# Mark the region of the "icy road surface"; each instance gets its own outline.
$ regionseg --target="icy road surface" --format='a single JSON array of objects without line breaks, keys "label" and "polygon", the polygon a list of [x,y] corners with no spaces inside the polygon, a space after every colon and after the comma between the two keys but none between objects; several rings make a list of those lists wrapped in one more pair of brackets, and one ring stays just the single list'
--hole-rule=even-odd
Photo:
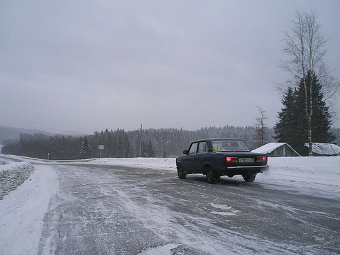
[{"label": "icy road surface", "polygon": [[51,199],[49,210],[44,219],[43,235],[40,241],[40,254],[163,254],[162,248],[171,254],[340,254],[339,228],[340,210],[339,196],[316,196],[297,190],[279,182],[261,182],[261,177],[253,183],[246,183],[240,178],[222,177],[220,182],[214,185],[208,184],[203,175],[190,175],[184,180],[178,179],[175,171],[117,166],[86,164],[59,164],[51,165],[57,173],[59,181],[59,193]]}]

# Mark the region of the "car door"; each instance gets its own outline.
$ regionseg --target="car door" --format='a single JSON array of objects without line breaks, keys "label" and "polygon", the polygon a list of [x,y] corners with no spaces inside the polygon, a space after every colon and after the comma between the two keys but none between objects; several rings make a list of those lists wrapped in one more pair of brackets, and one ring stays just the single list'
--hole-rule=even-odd
[{"label": "car door", "polygon": [[189,149],[188,154],[182,161],[181,163],[183,168],[185,172],[190,173],[194,172],[194,166],[196,151],[197,153],[198,143],[196,142],[194,143],[192,143]]},{"label": "car door", "polygon": [[198,149],[197,148],[197,153],[195,156],[194,165],[196,174],[197,173],[202,173],[203,169],[203,166],[206,161],[206,158],[208,151],[207,143],[205,141],[203,142],[199,142]]}]

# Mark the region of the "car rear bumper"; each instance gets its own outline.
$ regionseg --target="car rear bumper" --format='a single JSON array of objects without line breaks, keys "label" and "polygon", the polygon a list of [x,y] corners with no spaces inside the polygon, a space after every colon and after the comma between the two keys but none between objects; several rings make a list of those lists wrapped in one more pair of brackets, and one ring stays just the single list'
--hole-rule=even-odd
[{"label": "car rear bumper", "polygon": [[261,173],[268,170],[269,168],[268,164],[263,166],[238,166],[226,167],[222,167],[219,174],[222,175],[226,175],[231,177],[235,175],[254,174]]}]

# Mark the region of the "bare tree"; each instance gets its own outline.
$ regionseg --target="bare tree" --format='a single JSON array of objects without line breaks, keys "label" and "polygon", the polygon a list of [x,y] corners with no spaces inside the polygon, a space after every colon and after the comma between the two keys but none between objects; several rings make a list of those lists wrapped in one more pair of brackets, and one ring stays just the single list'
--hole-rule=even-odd
[{"label": "bare tree", "polygon": [[256,122],[255,131],[253,138],[255,140],[256,144],[256,146],[260,146],[264,145],[267,141],[268,140],[267,137],[268,136],[267,127],[265,123],[265,120],[269,119],[268,118],[263,109],[258,106],[255,106],[259,109],[260,115],[260,116],[256,118]]},{"label": "bare tree", "polygon": [[312,78],[314,73],[318,78],[322,85],[325,98],[328,99],[335,95],[339,88],[339,82],[331,75],[327,66],[323,60],[327,50],[325,48],[326,41],[320,31],[320,27],[316,21],[317,16],[314,12],[308,13],[301,13],[297,11],[295,14],[295,19],[291,20],[292,26],[287,33],[285,31],[284,47],[283,49],[286,54],[290,56],[290,59],[286,61],[281,61],[281,67],[292,75],[292,79],[288,81],[289,85],[297,86],[302,80],[305,93],[305,105],[304,110],[308,125],[307,134],[308,132],[309,155],[312,155],[312,125],[313,111],[312,107],[313,97],[313,88],[312,90],[313,79],[306,79],[309,72]]}]

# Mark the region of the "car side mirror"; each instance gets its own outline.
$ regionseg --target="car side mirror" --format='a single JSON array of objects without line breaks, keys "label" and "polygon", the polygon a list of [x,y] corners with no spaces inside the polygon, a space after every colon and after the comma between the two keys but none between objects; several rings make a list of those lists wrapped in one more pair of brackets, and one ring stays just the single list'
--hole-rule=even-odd
[{"label": "car side mirror", "polygon": [[184,154],[188,155],[189,154],[188,150],[184,150],[183,153]]}]

